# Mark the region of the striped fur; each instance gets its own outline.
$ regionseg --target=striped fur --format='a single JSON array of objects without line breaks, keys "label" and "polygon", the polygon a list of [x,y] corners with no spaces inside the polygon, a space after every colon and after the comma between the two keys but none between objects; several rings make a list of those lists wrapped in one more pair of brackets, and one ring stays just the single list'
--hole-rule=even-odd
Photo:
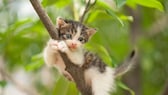
[{"label": "striped fur", "polygon": [[[123,69],[124,67],[129,67],[129,66],[122,65],[122,66],[116,69],[113,69],[109,67],[102,61],[100,57],[96,55],[96,54],[86,50],[84,50],[83,45],[84,44],[89,41],[89,40],[92,36],[96,32],[95,29],[87,27],[84,25],[78,22],[70,20],[65,20],[61,18],[57,18],[57,28],[59,32],[59,35],[60,41],[51,40],[49,41],[47,46],[46,46],[44,54],[44,58],[47,64],[54,64],[54,66],[58,68],[65,76],[71,80],[73,80],[71,76],[68,72],[65,71],[65,65],[61,58],[58,52],[59,49],[67,54],[70,60],[75,64],[84,68],[84,75],[86,83],[89,87],[91,87],[93,95],[109,95],[109,92],[113,91],[115,87],[114,82],[115,77],[119,74],[122,74],[128,71],[129,68],[127,69]],[[62,47],[63,48],[58,48],[58,47]],[[62,43],[63,41],[63,44],[59,44]],[[132,54],[131,57],[133,57]],[[131,58],[128,59],[131,60]],[[122,71],[125,70],[127,71]]]},{"label": "striped fur", "polygon": [[[114,87],[114,70],[106,65],[101,59],[101,58],[94,53],[91,52],[83,49],[82,45],[86,43],[89,39],[95,32],[95,30],[93,29],[91,29],[78,22],[69,20],[63,20],[62,18],[58,18],[57,21],[57,23],[61,22],[61,24],[56,26],[58,26],[60,40],[64,40],[69,47],[70,45],[68,41],[70,41],[70,43],[74,42],[81,46],[76,48],[73,52],[69,52],[67,53],[68,57],[73,61],[71,62],[75,63],[75,64],[80,62],[78,59],[82,60],[83,62],[80,66],[82,65],[85,70],[85,80],[88,86],[91,86],[92,90],[92,93],[95,95],[109,95],[109,93]],[[84,57],[77,57],[76,55],[80,56],[81,55]],[[78,49],[78,48],[82,48],[80,52]],[[80,41],[80,39],[81,38],[84,40]]]}]

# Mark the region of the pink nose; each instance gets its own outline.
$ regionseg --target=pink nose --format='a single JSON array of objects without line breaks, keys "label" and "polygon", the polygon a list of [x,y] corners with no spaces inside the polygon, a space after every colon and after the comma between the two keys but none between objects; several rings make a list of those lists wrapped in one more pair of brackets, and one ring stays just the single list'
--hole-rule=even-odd
[{"label": "pink nose", "polygon": [[77,44],[76,43],[72,43],[71,45],[72,47],[76,47]]},{"label": "pink nose", "polygon": [[77,44],[76,43],[72,43],[70,47],[72,48],[76,48]]}]

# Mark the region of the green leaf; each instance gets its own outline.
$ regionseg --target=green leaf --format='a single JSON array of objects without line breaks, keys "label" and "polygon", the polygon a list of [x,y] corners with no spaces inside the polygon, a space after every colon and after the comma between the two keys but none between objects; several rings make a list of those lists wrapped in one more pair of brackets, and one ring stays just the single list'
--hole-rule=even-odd
[{"label": "green leaf", "polygon": [[120,26],[124,26],[124,23],[123,22],[116,14],[112,9],[111,6],[109,6],[106,2],[99,0],[98,0],[96,4],[97,6],[96,7],[100,10],[106,11],[107,14],[111,16],[118,21],[120,21],[118,22],[122,25]]},{"label": "green leaf", "polygon": [[54,88],[53,89],[52,95],[67,95],[68,88],[70,84],[63,76],[60,76],[60,77],[56,83]]},{"label": "green leaf", "polygon": [[122,26],[123,28],[124,24],[123,21],[110,9],[106,9],[107,14],[108,14],[118,20]]},{"label": "green leaf", "polygon": [[100,8],[101,9],[105,9],[112,8],[107,4],[106,3],[106,2],[99,0],[96,2],[96,7]]},{"label": "green leaf", "polygon": [[129,91],[131,95],[135,95],[134,91],[128,87],[123,83],[121,81],[117,81],[118,86],[125,90]]},{"label": "green leaf", "polygon": [[118,17],[124,21],[131,21],[132,22],[133,21],[133,17],[131,16],[122,15]]},{"label": "green leaf", "polygon": [[66,95],[79,95],[79,92],[77,88],[76,87],[75,83],[73,82],[69,82],[68,90],[67,91]]},{"label": "green leaf", "polygon": [[115,1],[117,8],[119,8],[123,6],[126,2],[126,0],[115,0]]},{"label": "green leaf", "polygon": [[55,4],[57,1],[58,0],[43,0],[42,3],[43,6],[47,6]]},{"label": "green leaf", "polygon": [[0,81],[0,87],[5,87],[7,83],[5,80],[1,80],[3,81]]},{"label": "green leaf", "polygon": [[70,5],[68,4],[72,1],[70,0],[43,0],[42,5],[45,6],[49,6],[55,4],[56,4],[57,7],[65,7],[66,5]]},{"label": "green leaf", "polygon": [[38,55],[34,55],[31,60],[31,63],[26,66],[25,67],[26,70],[28,71],[32,71],[38,69],[42,66],[44,62],[42,58],[42,54],[36,54]]},{"label": "green leaf", "polygon": [[127,4],[130,5],[134,5],[135,7],[135,3],[136,4],[147,7],[154,8],[158,9],[158,10],[163,12],[164,10],[163,5],[157,0],[127,0]]}]

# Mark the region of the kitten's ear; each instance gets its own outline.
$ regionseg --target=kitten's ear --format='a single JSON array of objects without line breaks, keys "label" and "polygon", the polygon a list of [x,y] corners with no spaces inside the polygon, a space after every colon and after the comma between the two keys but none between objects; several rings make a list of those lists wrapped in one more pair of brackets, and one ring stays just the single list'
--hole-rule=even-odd
[{"label": "kitten's ear", "polygon": [[59,28],[66,25],[67,24],[64,20],[63,18],[59,17],[58,16],[56,20],[57,24],[58,29]]},{"label": "kitten's ear", "polygon": [[88,35],[89,35],[89,38],[95,34],[96,33],[96,29],[92,28],[90,28],[86,30]]}]

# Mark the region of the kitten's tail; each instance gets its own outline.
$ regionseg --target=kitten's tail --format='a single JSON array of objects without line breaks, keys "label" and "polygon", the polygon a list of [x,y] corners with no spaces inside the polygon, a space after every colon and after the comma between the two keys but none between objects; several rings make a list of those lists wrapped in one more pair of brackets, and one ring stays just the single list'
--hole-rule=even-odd
[{"label": "kitten's tail", "polygon": [[134,68],[132,67],[136,64],[137,54],[137,49],[136,49],[132,50],[132,51],[128,56],[121,64],[120,66],[115,69],[115,71],[114,76],[117,77],[122,75],[126,73],[132,68]]}]

